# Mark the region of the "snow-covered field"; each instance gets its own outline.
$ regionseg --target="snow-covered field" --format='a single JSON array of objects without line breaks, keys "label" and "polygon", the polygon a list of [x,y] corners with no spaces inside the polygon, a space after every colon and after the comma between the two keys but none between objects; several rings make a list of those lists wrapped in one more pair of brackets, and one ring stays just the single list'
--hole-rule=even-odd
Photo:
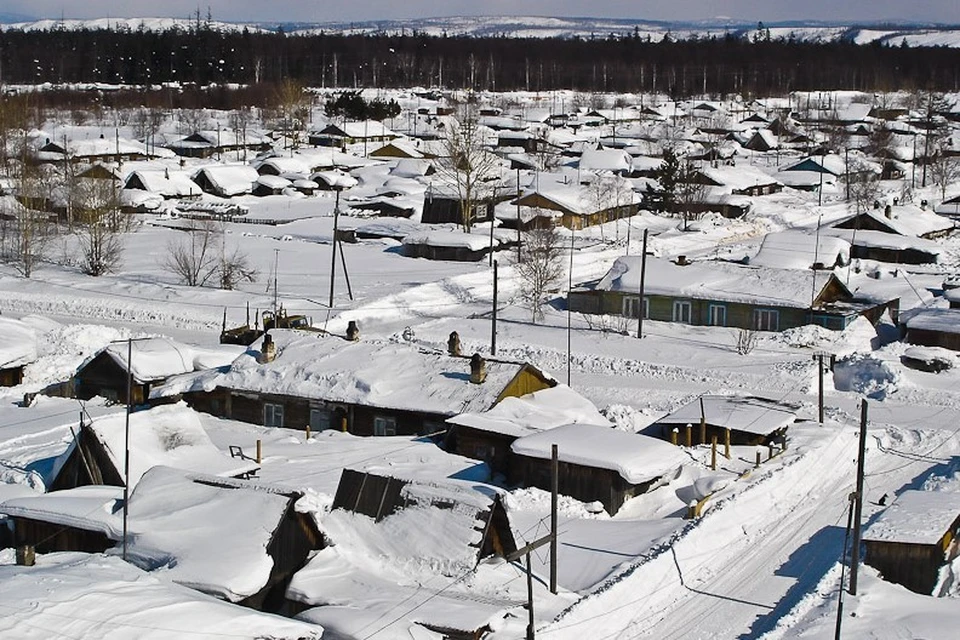
[{"label": "snow-covered field", "polygon": [[[816,194],[791,190],[756,198],[753,210],[738,220],[708,214],[683,231],[681,221],[648,213],[574,233],[570,275],[536,324],[522,298],[514,251],[498,252],[497,356],[532,362],[592,401],[620,431],[638,432],[704,393],[757,395],[792,407],[800,420],[788,429],[787,448],[755,469],[756,447],[738,446],[711,471],[709,446],[684,448],[686,463],[671,483],[629,500],[614,517],[566,496],[560,501],[558,596],[542,584],[549,572],[545,547],[532,554],[538,638],[827,638],[834,632],[849,494],[854,490],[861,400],[869,401],[864,523],[875,520],[885,500],[909,488],[960,493],[960,367],[933,374],[906,368],[900,361],[907,347],[860,319],[841,333],[812,326],[758,334],[752,349],[740,354],[737,329],[645,321],[643,339],[637,338],[636,319],[567,313],[563,299],[569,282],[576,286],[602,278],[618,256],[640,254],[643,229],[651,229],[651,252],[662,258],[741,260],[756,254],[767,232],[812,229],[850,214],[841,192],[828,193],[819,207]],[[376,239],[342,244],[343,259],[337,257],[333,308],[329,304],[334,198],[328,191],[311,196],[234,197],[249,217],[283,224],[223,224],[225,244],[244,250],[258,274],[234,290],[184,286],[165,264],[172,244],[183,237],[182,220],[156,214],[136,215],[118,272],[95,278],[83,275],[68,256],[75,238],[63,237],[29,279],[0,263],[0,314],[37,342],[22,385],[0,389],[0,501],[42,493],[83,415],[120,421],[121,406],[38,395],[30,404],[23,396],[70,379],[78,366],[112,341],[158,335],[201,346],[217,345],[224,314],[228,328],[275,305],[310,317],[313,325],[341,335],[356,320],[365,339],[381,339],[443,350],[452,331],[458,332],[465,353],[490,352],[493,270],[487,262],[446,262],[404,257],[398,240]],[[31,568],[15,566],[13,550],[0,550],[0,629],[10,638],[197,637],[316,637],[322,624],[347,638],[431,638],[433,633],[415,625],[419,613],[462,622],[490,616],[490,638],[516,638],[524,635],[526,586],[520,562],[485,561],[473,567],[468,557],[397,520],[383,533],[366,516],[329,514],[342,468],[372,465],[427,482],[452,478],[474,484],[491,481],[488,468],[476,461],[446,453],[429,441],[403,437],[361,438],[339,433],[261,427],[200,414],[199,420],[214,446],[252,451],[260,441],[264,454],[258,481],[301,492],[324,533],[338,542],[293,583],[307,603],[331,605],[303,613],[302,620],[283,619],[218,601],[122,562],[117,555],[49,554]],[[918,595],[882,580],[872,568],[861,567],[859,593],[844,600],[844,638],[950,638],[959,624],[957,565],[943,569],[940,597]],[[960,263],[960,237],[936,239],[942,251],[939,264],[896,269],[868,261],[835,272],[852,291],[901,297],[901,310],[944,303],[933,298]],[[548,532],[550,493],[531,488],[508,491],[504,499],[518,542],[530,542]],[[826,377],[826,421],[817,423],[817,353],[836,354],[837,366]],[[372,196],[388,177],[386,165],[355,170],[362,183],[344,195]],[[352,209],[339,217],[340,228],[355,228],[371,221]],[[769,158],[751,155],[749,162],[772,174],[778,169]],[[706,498],[700,518],[685,519],[690,504]],[[899,192],[900,182],[884,181],[886,197]],[[939,200],[932,186],[913,195]]]}]

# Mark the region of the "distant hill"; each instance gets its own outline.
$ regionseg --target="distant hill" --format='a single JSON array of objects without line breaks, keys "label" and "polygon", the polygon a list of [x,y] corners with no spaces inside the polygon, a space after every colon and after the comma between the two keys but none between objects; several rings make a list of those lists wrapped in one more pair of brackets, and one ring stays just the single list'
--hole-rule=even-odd
[{"label": "distant hill", "polygon": [[[757,23],[727,18],[698,21],[658,21],[634,19],[596,18],[510,17],[455,17],[348,22],[307,23],[285,22],[236,23],[213,21],[208,24],[217,30],[283,31],[287,33],[307,34],[320,32],[354,34],[421,32],[428,35],[443,36],[550,38],[593,38],[634,36],[658,42],[668,36],[673,39],[683,39],[730,35],[750,39],[758,38],[789,39],[810,42],[850,41],[860,44],[877,43],[891,45],[960,47],[960,26],[925,23],[830,23],[819,21],[767,22],[760,31]],[[98,28],[130,30],[162,30],[172,28],[189,29],[196,24],[195,20],[170,18],[104,18],[92,20],[46,20],[24,21],[22,16],[0,13],[0,25],[5,29],[36,30]]]}]

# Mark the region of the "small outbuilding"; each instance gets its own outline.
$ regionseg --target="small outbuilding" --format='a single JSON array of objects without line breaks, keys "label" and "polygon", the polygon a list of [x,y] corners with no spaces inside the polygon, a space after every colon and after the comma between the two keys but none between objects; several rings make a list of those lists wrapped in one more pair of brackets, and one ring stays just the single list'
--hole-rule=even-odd
[{"label": "small outbuilding", "polygon": [[610,515],[614,515],[627,499],[639,495],[667,482],[677,474],[686,457],[679,449],[654,438],[600,426],[573,424],[559,427],[518,439],[510,446],[514,458],[511,465],[510,480],[516,484],[550,490],[552,481],[552,447],[557,444],[559,467],[559,493],[587,502],[599,501]]},{"label": "small outbuilding", "polygon": [[37,356],[36,333],[31,327],[19,320],[0,317],[0,387],[16,386],[22,383],[26,366],[35,360]]},{"label": "small outbuilding", "polygon": [[726,432],[730,431],[730,443],[736,445],[765,445],[784,438],[789,426],[797,420],[796,414],[789,408],[769,400],[755,397],[704,395],[658,420],[649,428],[653,433],[666,440],[670,440],[672,432],[676,429],[683,434],[678,439],[678,444],[686,443],[685,430],[690,427],[692,444],[709,444],[715,436],[721,444],[726,439]]},{"label": "small outbuilding", "polygon": [[940,567],[957,555],[957,536],[960,532],[960,493],[909,490],[902,493],[865,531],[863,539],[866,548],[865,563],[877,569],[885,580],[899,584],[916,593],[931,595],[937,583]]}]

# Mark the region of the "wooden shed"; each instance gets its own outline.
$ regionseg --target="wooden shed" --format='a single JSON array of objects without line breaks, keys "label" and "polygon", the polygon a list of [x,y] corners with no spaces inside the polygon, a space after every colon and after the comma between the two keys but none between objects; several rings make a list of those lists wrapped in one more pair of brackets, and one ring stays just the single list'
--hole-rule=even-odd
[{"label": "wooden shed", "polygon": [[960,309],[948,308],[927,308],[911,313],[906,319],[903,325],[905,342],[917,345],[941,347],[955,351],[960,351]]},{"label": "wooden shed", "polygon": [[960,493],[909,490],[902,493],[869,527],[862,537],[866,548],[865,563],[877,569],[885,580],[899,584],[916,593],[931,595],[937,583],[940,567],[957,555],[957,536],[960,531]]},{"label": "wooden shed", "polygon": [[373,518],[375,522],[380,522],[391,515],[411,505],[431,506],[444,510],[457,511],[461,516],[467,512],[476,522],[474,529],[482,533],[479,542],[471,543],[477,550],[477,560],[494,555],[503,556],[516,551],[516,545],[505,508],[499,494],[492,490],[481,497],[471,492],[471,500],[459,503],[456,498],[463,493],[453,488],[460,486],[453,480],[450,487],[441,486],[419,487],[417,482],[370,471],[343,469],[332,509],[343,509]]},{"label": "wooden shed", "polygon": [[731,445],[766,445],[784,439],[789,426],[797,420],[797,416],[790,408],[769,400],[757,397],[704,395],[656,421],[647,431],[665,440],[671,440],[671,435],[675,428],[678,433],[677,444],[685,444],[687,425],[691,430],[691,444],[711,444],[713,436],[722,444],[729,429]]},{"label": "wooden shed", "polygon": [[509,474],[511,482],[524,486],[531,486],[550,491],[552,484],[552,446],[557,444],[559,465],[559,493],[587,502],[599,501],[610,515],[614,515],[626,500],[667,482],[679,471],[685,457],[678,449],[657,439],[600,426],[573,424],[559,427],[516,440],[511,446],[512,456]]},{"label": "wooden shed", "polygon": [[38,553],[48,553],[64,551],[76,551],[90,553],[101,553],[115,546],[118,532],[123,530],[117,511],[122,503],[122,488],[113,486],[88,486],[74,489],[11,499],[0,504],[0,511],[13,520],[15,546],[33,546]]}]

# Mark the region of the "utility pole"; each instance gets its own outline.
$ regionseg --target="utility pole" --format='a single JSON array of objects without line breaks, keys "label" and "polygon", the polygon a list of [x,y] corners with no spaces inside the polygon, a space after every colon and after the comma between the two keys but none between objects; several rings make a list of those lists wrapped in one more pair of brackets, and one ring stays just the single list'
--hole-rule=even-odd
[{"label": "utility pole", "polygon": [[819,353],[817,356],[818,366],[818,404],[819,410],[818,414],[819,422],[822,426],[824,422],[824,374],[823,353]]},{"label": "utility pole", "polygon": [[332,247],[331,269],[329,291],[329,300],[328,305],[330,309],[333,309],[334,301],[335,274],[337,251],[338,220],[339,214],[339,210],[340,188],[335,188],[336,196],[334,214],[333,234]]},{"label": "utility pole", "polygon": [[558,447],[554,444],[552,448],[552,485],[553,489],[551,503],[551,530],[548,534],[537,539],[506,556],[505,561],[513,562],[525,556],[525,563],[528,598],[527,606],[528,610],[528,623],[526,633],[527,640],[535,640],[533,585],[530,554],[535,550],[547,544],[551,544],[551,568],[550,585],[552,593],[557,594],[556,578],[557,572],[556,550],[558,509],[557,501],[558,473]]},{"label": "utility pole", "polygon": [[498,260],[493,260],[493,295],[492,316],[491,339],[491,355],[496,355],[497,320],[498,300]]},{"label": "utility pole", "polygon": [[124,451],[124,479],[123,502],[123,522],[122,527],[123,531],[122,560],[127,561],[128,525],[128,510],[130,475],[130,421],[131,407],[133,399],[132,392],[133,375],[132,370],[132,338],[128,338],[127,363],[127,376],[125,430]]},{"label": "utility pole", "polygon": [[862,399],[858,463],[853,521],[853,541],[851,557],[850,595],[857,595],[857,583],[860,558],[861,528],[865,458],[867,425],[867,401]]},{"label": "utility pole", "polygon": [[843,596],[844,592],[843,587],[845,568],[846,570],[846,557],[853,516],[853,503],[854,497],[852,493],[850,496],[850,503],[848,506],[848,515],[847,524],[844,541],[843,554],[841,558],[841,570],[840,587],[838,591],[838,603],[837,616],[835,630],[835,640],[841,640],[841,629],[842,625],[844,600]]},{"label": "utility pole", "polygon": [[552,443],[551,456],[551,472],[552,476],[551,495],[551,520],[550,561],[550,590],[552,594],[557,594],[557,566],[558,544],[557,538],[558,516],[559,468],[558,445]]},{"label": "utility pole", "polygon": [[521,262],[521,215],[520,217],[521,210],[520,199],[521,195],[520,182],[520,170],[519,166],[516,170],[517,183],[516,213],[517,217],[516,223],[517,227],[517,262]]},{"label": "utility pole", "polygon": [[645,228],[643,233],[641,261],[640,294],[638,314],[638,324],[637,339],[643,338],[644,301],[645,289],[645,278],[647,251],[648,234],[649,229]]},{"label": "utility pole", "polygon": [[570,259],[568,273],[568,288],[567,311],[567,385],[571,387],[571,369],[572,335],[572,320],[571,303],[574,251],[574,234],[573,223],[571,220]]}]

